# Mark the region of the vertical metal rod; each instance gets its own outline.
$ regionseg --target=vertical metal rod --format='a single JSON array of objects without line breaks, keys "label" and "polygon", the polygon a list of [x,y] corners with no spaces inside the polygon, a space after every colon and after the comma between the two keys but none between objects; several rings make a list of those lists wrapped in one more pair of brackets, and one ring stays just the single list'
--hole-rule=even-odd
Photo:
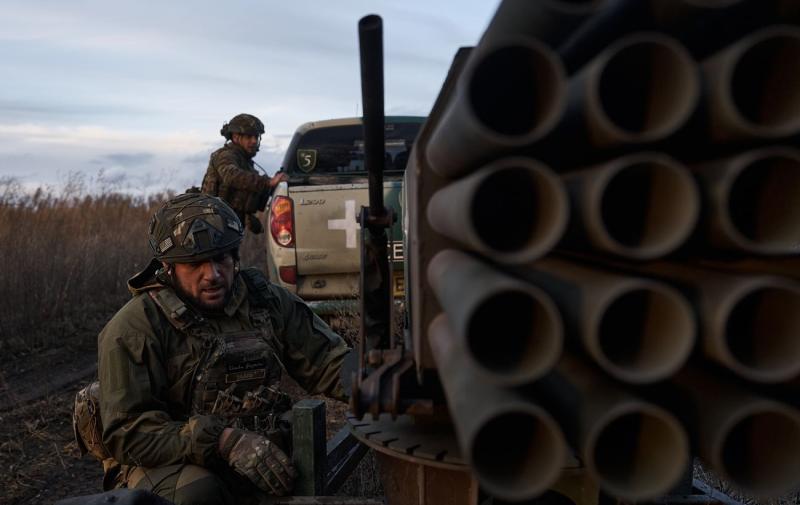
[{"label": "vertical metal rod", "polygon": [[359,354],[364,364],[364,344],[368,350],[388,347],[388,339],[392,298],[390,287],[390,274],[387,245],[387,229],[391,224],[390,216],[384,206],[382,174],[385,154],[384,133],[382,19],[376,15],[367,15],[359,21],[359,32],[362,86],[365,165],[369,175],[369,208],[362,207],[359,221],[362,227],[362,254],[360,284],[362,311],[362,332]]},{"label": "vertical metal rod", "polygon": [[385,213],[383,198],[383,168],[385,155],[384,134],[384,92],[383,69],[382,20],[378,15],[369,15],[362,18],[359,22],[359,30],[363,115],[365,165],[369,175],[369,207],[371,216],[379,216]]}]

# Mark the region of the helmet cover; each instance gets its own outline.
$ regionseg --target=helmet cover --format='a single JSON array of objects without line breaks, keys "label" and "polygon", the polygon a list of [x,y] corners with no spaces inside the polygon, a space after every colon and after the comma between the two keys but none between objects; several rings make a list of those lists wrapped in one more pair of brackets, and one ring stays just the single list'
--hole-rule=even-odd
[{"label": "helmet cover", "polygon": [[149,224],[149,245],[156,259],[165,262],[189,263],[203,261],[238,247],[243,239],[243,227],[236,213],[220,198],[200,193],[186,193],[173,198],[161,206],[152,217]]}]

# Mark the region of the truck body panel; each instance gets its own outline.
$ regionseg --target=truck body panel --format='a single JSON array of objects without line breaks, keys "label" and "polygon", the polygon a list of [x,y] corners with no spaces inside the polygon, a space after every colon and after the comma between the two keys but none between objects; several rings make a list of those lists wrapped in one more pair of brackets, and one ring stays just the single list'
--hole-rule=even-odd
[{"label": "truck body panel", "polygon": [[[270,227],[272,220],[272,203],[267,210],[267,270],[271,280],[308,300],[354,299],[358,294],[361,253],[361,227],[357,220],[362,206],[367,206],[369,198],[367,173],[364,169],[363,130],[360,117],[306,123],[298,128],[287,150],[283,164],[288,180],[277,187],[271,199],[283,196],[291,201],[292,243],[287,246],[280,245]],[[399,217],[402,213],[403,176],[412,145],[425,117],[387,117],[385,123],[386,163],[384,167],[384,203],[398,218],[391,230],[389,248],[393,269],[393,290],[396,296],[404,296],[403,262],[403,232]]]}]

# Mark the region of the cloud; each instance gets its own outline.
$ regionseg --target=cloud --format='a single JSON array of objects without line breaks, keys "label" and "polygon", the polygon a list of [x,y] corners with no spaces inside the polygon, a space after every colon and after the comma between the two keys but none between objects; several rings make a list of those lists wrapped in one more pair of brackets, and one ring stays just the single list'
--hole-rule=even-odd
[{"label": "cloud", "polygon": [[11,146],[12,142],[16,144],[80,146],[84,147],[91,146],[110,151],[108,155],[120,151],[120,147],[125,148],[131,144],[151,146],[153,151],[172,152],[201,148],[210,144],[209,136],[192,130],[161,133],[156,131],[133,130],[94,125],[84,125],[71,127],[50,125],[38,123],[0,123],[0,140],[6,140],[0,145]]},{"label": "cloud", "polygon": [[[168,189],[181,191],[190,186],[199,184],[205,171],[210,153],[222,145],[218,139],[192,131],[180,131],[156,133],[88,125],[71,128],[57,127],[34,123],[16,124],[0,123],[0,177],[15,177],[27,187],[50,186],[59,187],[64,185],[67,177],[74,173],[85,174],[91,181],[90,187],[100,190],[111,189],[145,195],[152,190],[158,192]],[[269,135],[263,137],[261,150],[255,160],[270,174],[278,169],[291,136],[287,134]]]},{"label": "cloud", "polygon": [[94,175],[101,166],[105,180],[140,192],[148,188],[180,190],[203,177],[209,154],[223,144],[218,127],[236,113],[251,112],[265,120],[267,131],[256,161],[271,173],[279,166],[296,127],[306,122],[360,114],[361,93],[359,77],[357,21],[363,15],[373,11],[383,15],[387,112],[415,115],[428,113],[457,47],[475,42],[498,0],[444,0],[440,2],[372,0],[266,2],[255,0],[168,2],[145,0],[116,2],[113,10],[105,0],[39,0],[30,3],[0,1],[0,75],[0,176],[17,176],[25,185],[62,184],[66,173],[80,172]]},{"label": "cloud", "polygon": [[150,162],[154,159],[154,154],[146,152],[139,152],[137,153],[113,153],[105,155],[99,159],[94,161],[98,163],[109,162],[126,167],[132,167]]},{"label": "cloud", "polygon": [[16,116],[23,117],[56,115],[55,116],[91,115],[122,114],[129,115],[133,114],[142,115],[153,114],[153,109],[125,106],[118,103],[74,103],[52,100],[41,102],[18,100],[13,101],[0,99],[0,117],[8,118]]},{"label": "cloud", "polygon": [[186,157],[181,160],[183,163],[194,164],[201,164],[207,162],[210,156],[210,152],[203,152],[201,153],[197,153]]}]

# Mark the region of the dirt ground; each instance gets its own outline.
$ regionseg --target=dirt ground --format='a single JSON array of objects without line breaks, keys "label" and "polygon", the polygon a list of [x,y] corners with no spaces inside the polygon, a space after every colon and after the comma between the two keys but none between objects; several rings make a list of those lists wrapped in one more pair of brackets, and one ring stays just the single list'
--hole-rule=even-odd
[{"label": "dirt ground", "polygon": [[36,351],[32,350],[3,355],[0,361],[0,491],[0,504],[48,503],[64,497],[97,492],[101,487],[102,470],[100,464],[89,457],[81,458],[72,434],[71,411],[74,394],[80,386],[94,377],[96,360],[95,338],[90,328],[83,328],[68,336],[59,348]]},{"label": "dirt ground", "polygon": [[[57,348],[36,351],[32,350],[2,355],[0,359],[0,504],[37,504],[50,503],[66,497],[100,492],[102,485],[102,467],[89,455],[82,457],[74,440],[71,419],[73,398],[79,388],[96,378],[96,335],[102,326],[102,319],[83,328],[65,337]],[[332,436],[342,427],[347,406],[341,402],[327,401],[328,437]],[[362,492],[365,486],[376,492],[378,484],[375,475],[367,469],[361,469],[352,477],[359,482],[349,482],[343,487],[351,492]],[[296,400],[303,395],[302,390],[289,379],[283,385]],[[365,460],[361,466],[370,465]]]},{"label": "dirt ground", "polygon": [[[60,338],[60,345],[46,350],[30,350],[13,353],[0,353],[0,504],[35,504],[50,503],[66,497],[100,492],[102,484],[102,466],[89,456],[81,457],[73,436],[71,420],[72,403],[76,391],[96,377],[96,336],[106,318],[101,318]],[[368,455],[338,494],[369,497],[382,496],[382,490],[376,474],[374,459]],[[695,475],[748,504],[757,503],[783,505],[800,503],[800,495],[791,495],[779,499],[762,501],[739,495],[724,482],[707,472],[702,466],[696,465]],[[332,436],[342,427],[347,406],[339,402],[327,401],[328,437]],[[297,400],[303,396],[302,390],[289,378],[282,386]]]}]

